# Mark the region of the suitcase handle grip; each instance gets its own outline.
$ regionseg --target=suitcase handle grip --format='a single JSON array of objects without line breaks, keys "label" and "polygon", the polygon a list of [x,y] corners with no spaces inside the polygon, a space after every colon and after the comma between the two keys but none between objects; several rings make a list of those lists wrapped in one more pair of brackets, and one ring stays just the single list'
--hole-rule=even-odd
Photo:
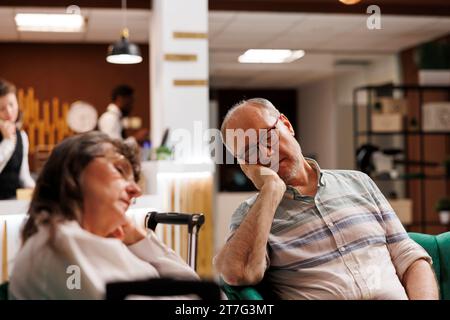
[{"label": "suitcase handle grip", "polygon": [[180,225],[187,225],[189,233],[192,233],[195,229],[196,233],[205,222],[205,218],[203,214],[191,214],[171,212],[159,212],[153,211],[148,213],[146,217],[145,222],[146,227],[154,231],[158,223]]}]

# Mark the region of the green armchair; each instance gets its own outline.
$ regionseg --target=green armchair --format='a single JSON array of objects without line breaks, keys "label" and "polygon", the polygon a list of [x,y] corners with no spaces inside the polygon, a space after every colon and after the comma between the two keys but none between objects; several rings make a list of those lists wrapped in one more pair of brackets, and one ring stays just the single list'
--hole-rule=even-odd
[{"label": "green armchair", "polygon": [[[440,287],[440,298],[443,300],[450,300],[450,231],[439,235],[430,235],[418,233],[409,233],[410,238],[422,246],[428,253],[432,257],[434,270]],[[266,288],[262,287],[258,285],[254,287],[252,286],[230,286],[222,281],[221,285],[228,298],[232,300],[262,300],[268,298]],[[269,298],[273,298],[272,294]]]},{"label": "green armchair", "polygon": [[437,236],[417,233],[409,233],[410,237],[424,248],[433,259],[433,266],[440,289],[440,298],[443,300],[450,300],[450,231]]}]

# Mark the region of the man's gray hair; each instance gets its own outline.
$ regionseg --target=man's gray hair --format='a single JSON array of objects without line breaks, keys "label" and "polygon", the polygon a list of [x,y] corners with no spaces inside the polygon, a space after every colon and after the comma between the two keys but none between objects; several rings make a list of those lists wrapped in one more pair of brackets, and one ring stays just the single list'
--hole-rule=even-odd
[{"label": "man's gray hair", "polygon": [[229,121],[233,117],[236,110],[246,105],[252,105],[260,107],[268,111],[272,115],[279,118],[280,114],[278,109],[268,100],[264,98],[253,98],[251,99],[243,100],[237,103],[229,110],[225,116],[221,126],[221,133],[223,142],[225,143],[225,134],[226,126]]}]

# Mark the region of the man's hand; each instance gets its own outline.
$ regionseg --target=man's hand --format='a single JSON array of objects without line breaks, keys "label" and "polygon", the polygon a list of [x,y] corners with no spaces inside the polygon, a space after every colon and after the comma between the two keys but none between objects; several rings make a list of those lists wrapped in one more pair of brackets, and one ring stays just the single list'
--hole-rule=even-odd
[{"label": "man's hand", "polygon": [[264,185],[273,183],[286,191],[286,186],[285,184],[275,171],[267,167],[261,165],[255,164],[245,164],[241,163],[240,166],[245,175],[250,179],[258,190],[261,190]]},{"label": "man's hand", "polygon": [[0,121],[0,132],[1,132],[4,139],[11,139],[15,138],[16,134],[16,127],[14,123],[10,121]]}]

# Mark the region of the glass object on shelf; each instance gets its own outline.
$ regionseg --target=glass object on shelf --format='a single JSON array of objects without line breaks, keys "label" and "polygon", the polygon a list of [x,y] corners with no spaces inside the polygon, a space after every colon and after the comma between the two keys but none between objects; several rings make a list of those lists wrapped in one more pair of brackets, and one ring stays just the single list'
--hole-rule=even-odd
[{"label": "glass object on shelf", "polygon": [[409,130],[412,131],[418,131],[420,129],[419,124],[416,118],[417,117],[412,117],[409,122]]},{"label": "glass object on shelf", "polygon": [[144,141],[144,142],[141,148],[141,161],[146,161],[150,160],[151,154],[151,142],[149,141]]},{"label": "glass object on shelf", "polygon": [[440,223],[445,225],[449,224],[450,220],[450,199],[449,197],[446,197],[439,199],[435,206],[435,208],[439,215],[439,219]]}]

